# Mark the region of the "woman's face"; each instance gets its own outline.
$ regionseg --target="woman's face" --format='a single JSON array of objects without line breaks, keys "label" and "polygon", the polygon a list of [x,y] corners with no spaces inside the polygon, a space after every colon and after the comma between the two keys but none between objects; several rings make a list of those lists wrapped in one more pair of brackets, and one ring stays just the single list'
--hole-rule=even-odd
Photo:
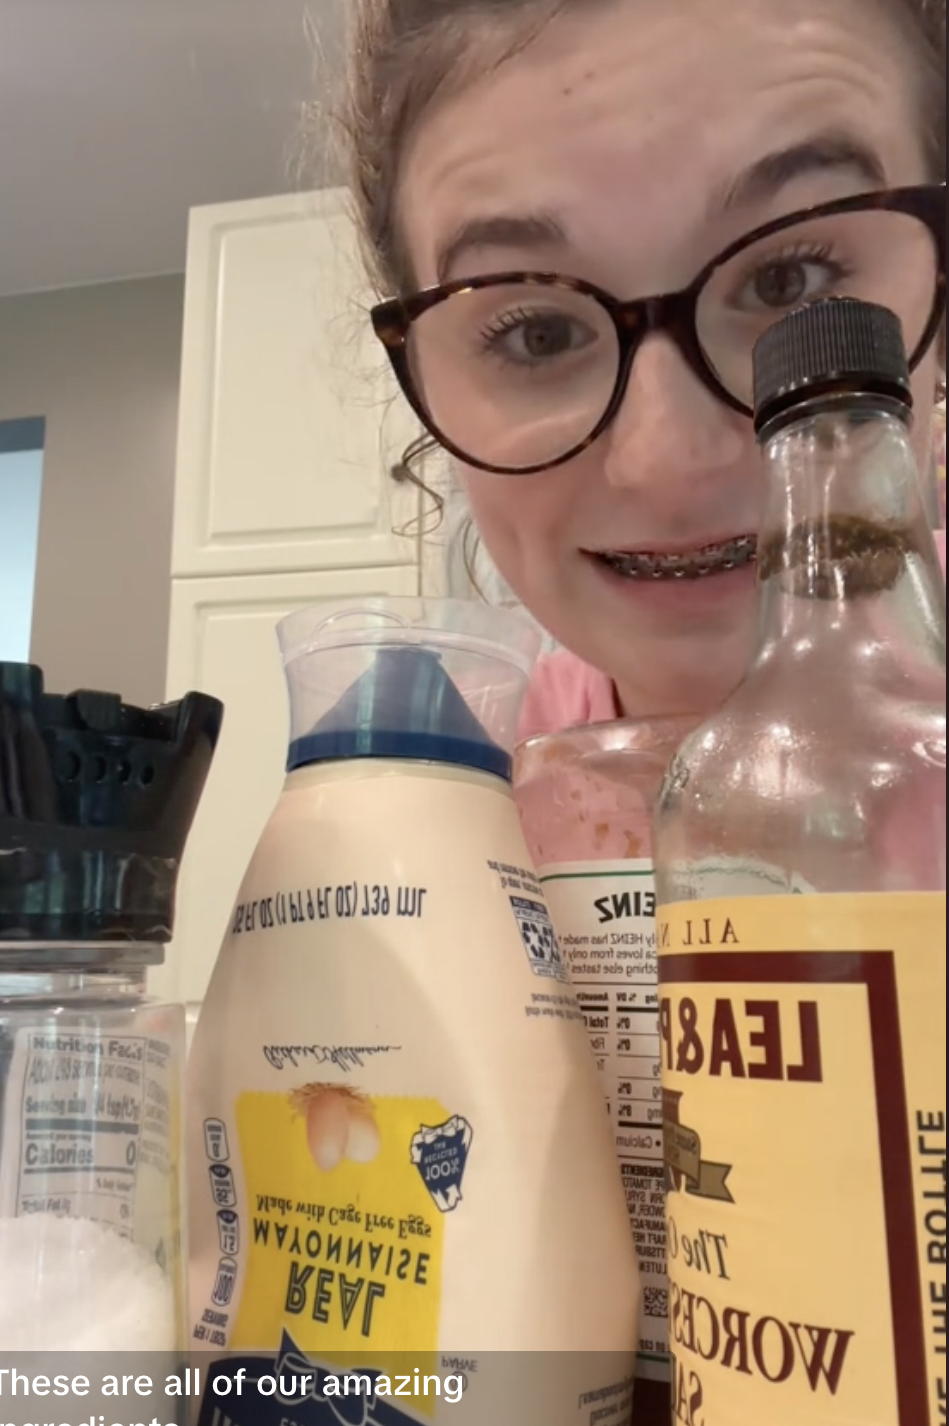
[{"label": "woman's face", "polygon": [[[552,271],[587,280],[625,300],[684,288],[727,245],[770,220],[837,197],[926,181],[912,58],[881,6],[851,0],[609,0],[601,6],[573,6],[513,57],[427,114],[405,159],[401,200],[402,224],[419,285],[513,270]],[[467,468],[462,473],[478,527],[495,565],[519,598],[560,642],[615,679],[624,713],[704,712],[739,682],[749,653],[755,609],[753,565],[726,570],[733,541],[755,536],[761,514],[764,481],[751,424],[707,391],[668,338],[656,335],[640,348],[621,414],[598,443],[567,465],[529,476],[497,476]],[[700,580],[642,578],[671,554],[723,569]],[[937,377],[936,352],[916,377],[921,411],[932,407]],[[928,458],[929,423],[919,422],[920,458]]]}]

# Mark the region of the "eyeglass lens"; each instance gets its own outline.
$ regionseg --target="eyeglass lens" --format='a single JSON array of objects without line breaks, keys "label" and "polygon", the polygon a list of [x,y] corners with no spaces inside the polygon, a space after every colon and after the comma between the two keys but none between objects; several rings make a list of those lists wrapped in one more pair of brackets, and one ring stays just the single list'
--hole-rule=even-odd
[{"label": "eyeglass lens", "polygon": [[[599,426],[616,392],[621,362],[620,336],[609,312],[593,296],[562,288],[519,283],[460,293],[437,305],[413,325],[408,356],[417,393],[436,431],[476,462],[511,470],[555,462],[584,443]],[[939,278],[939,256],[933,235],[924,223],[903,213],[871,210],[814,218],[760,240],[717,269],[704,286],[697,305],[696,334],[706,362],[723,387],[747,408],[753,404],[753,352],[758,339],[771,324],[802,303],[833,295],[850,296],[887,306],[901,317],[910,353],[915,353],[932,319]]]}]

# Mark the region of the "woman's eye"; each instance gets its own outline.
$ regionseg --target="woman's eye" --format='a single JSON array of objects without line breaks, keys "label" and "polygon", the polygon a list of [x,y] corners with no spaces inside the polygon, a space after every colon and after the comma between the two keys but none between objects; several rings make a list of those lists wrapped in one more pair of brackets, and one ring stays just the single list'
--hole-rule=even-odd
[{"label": "woman's eye", "polygon": [[596,332],[584,323],[566,313],[523,315],[508,314],[489,326],[483,335],[484,344],[488,351],[509,361],[521,364],[540,364],[562,356],[577,352],[596,340]]},{"label": "woman's eye", "polygon": [[821,256],[796,256],[776,259],[756,269],[739,293],[739,307],[778,310],[796,307],[813,300],[834,289],[847,274],[839,264]]}]

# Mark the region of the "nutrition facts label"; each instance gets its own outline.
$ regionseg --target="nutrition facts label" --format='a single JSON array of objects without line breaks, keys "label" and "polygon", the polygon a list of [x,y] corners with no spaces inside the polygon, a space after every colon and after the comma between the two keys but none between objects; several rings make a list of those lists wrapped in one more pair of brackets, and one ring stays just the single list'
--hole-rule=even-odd
[{"label": "nutrition facts label", "polygon": [[556,930],[589,1031],[591,1044],[603,1081],[644,1282],[645,1302],[639,1374],[663,1377],[668,1344],[662,1088],[658,1012],[658,972],[653,871],[650,862],[627,861],[613,864],[587,863],[545,867],[541,877]]},{"label": "nutrition facts label", "polygon": [[28,1030],[21,1033],[14,1052],[3,1104],[5,1122],[20,1119],[20,1152],[14,1182],[6,1181],[0,1201],[4,1210],[18,1216],[46,1213],[86,1217],[109,1225],[130,1237],[134,1229],[136,1186],[142,1166],[167,1172],[169,1103],[166,1083],[170,1050],[165,1043],[142,1037],[86,1037],[81,1034]]}]

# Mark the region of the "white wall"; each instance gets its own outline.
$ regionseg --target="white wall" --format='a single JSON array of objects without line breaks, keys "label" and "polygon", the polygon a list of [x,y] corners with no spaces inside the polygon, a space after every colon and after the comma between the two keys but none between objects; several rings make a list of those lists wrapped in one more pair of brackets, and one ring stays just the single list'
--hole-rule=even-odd
[{"label": "white wall", "polygon": [[29,662],[31,644],[43,473],[43,453],[36,451],[0,455],[0,662]]}]

